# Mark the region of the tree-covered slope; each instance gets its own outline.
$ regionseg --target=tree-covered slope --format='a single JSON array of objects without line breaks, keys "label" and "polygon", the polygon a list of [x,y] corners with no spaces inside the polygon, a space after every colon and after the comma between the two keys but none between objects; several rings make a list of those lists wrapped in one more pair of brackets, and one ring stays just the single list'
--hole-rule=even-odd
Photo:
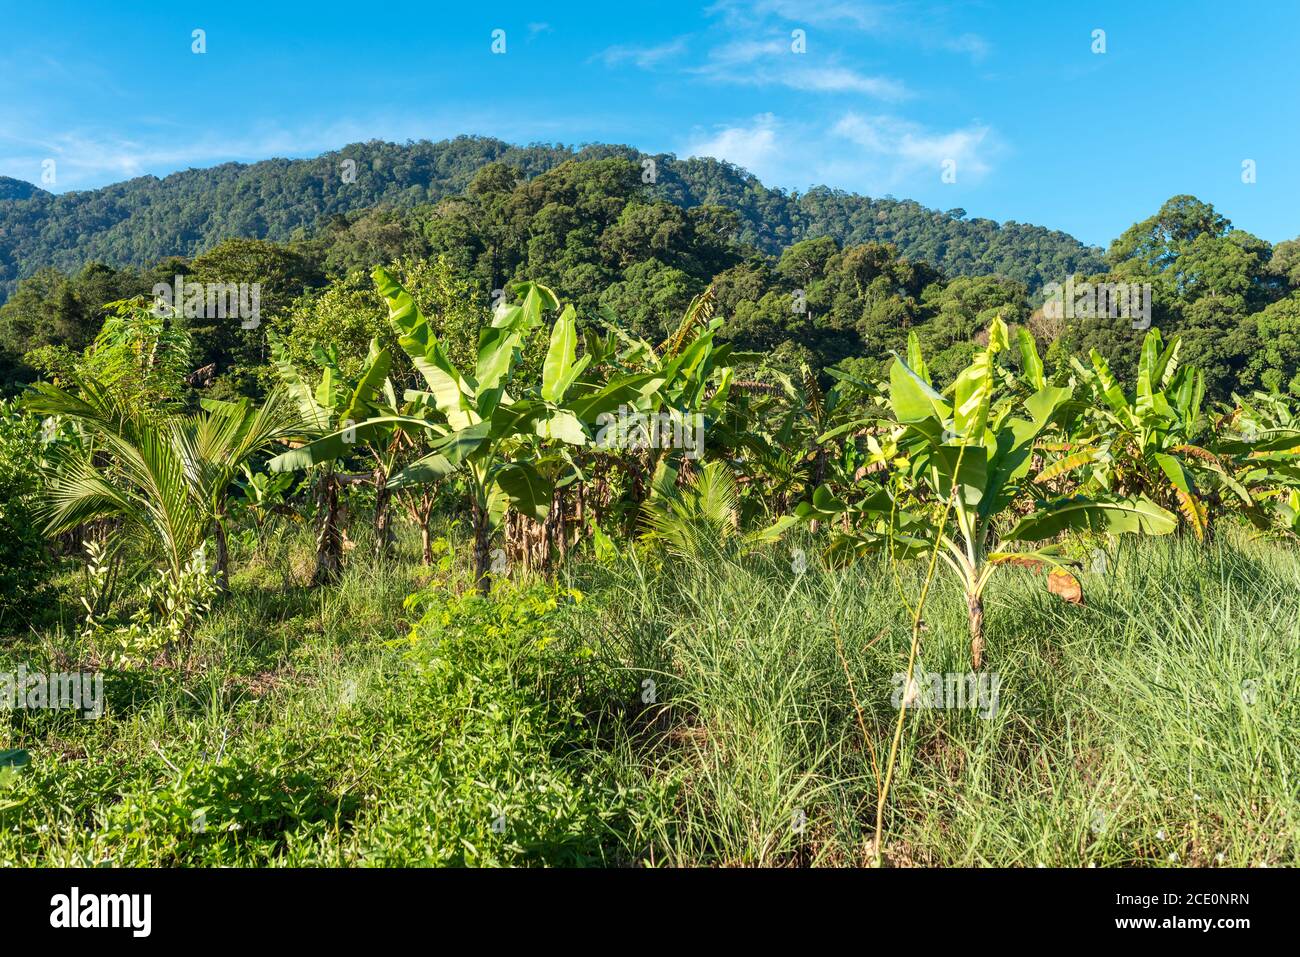
[{"label": "tree-covered slope", "polygon": [[4,176],[0,176],[0,201],[9,200],[25,200],[45,192],[32,184],[25,181]]},{"label": "tree-covered slope", "polygon": [[413,207],[463,192],[478,170],[490,162],[505,162],[528,178],[570,159],[595,159],[613,156],[656,160],[648,193],[683,206],[722,205],[737,211],[742,222],[741,239],[773,255],[799,239],[829,234],[845,244],[887,240],[908,258],[925,259],[951,275],[1002,274],[1036,287],[1043,275],[1100,269],[1101,253],[1065,234],[1035,226],[966,219],[960,210],[942,213],[911,202],[871,198],[820,188],[800,195],[769,188],[738,167],[711,159],[678,160],[670,155],[647,157],[628,147],[597,145],[577,149],[546,145],[518,147],[490,138],[461,137],[436,143],[359,143],[307,160],[272,159],[250,165],[233,163],[158,177],[142,177],[95,190],[54,195],[22,181],[0,177],[0,302],[7,298],[19,280],[48,265],[71,271],[94,259],[114,265],[144,265],[172,255],[192,256],[229,237],[252,237],[284,241],[304,234],[331,216],[379,205]]}]

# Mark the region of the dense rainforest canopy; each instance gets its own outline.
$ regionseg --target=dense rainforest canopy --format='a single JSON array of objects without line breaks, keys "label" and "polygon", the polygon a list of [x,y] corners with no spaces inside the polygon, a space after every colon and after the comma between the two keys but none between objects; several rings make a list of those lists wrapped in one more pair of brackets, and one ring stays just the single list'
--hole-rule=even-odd
[{"label": "dense rainforest canopy", "polygon": [[964,367],[993,314],[1027,326],[1046,352],[1050,372],[1095,347],[1119,369],[1133,368],[1141,339],[1128,318],[1053,317],[1040,308],[1043,285],[1068,279],[1152,284],[1152,324],[1186,339],[1184,357],[1205,368],[1211,396],[1252,388],[1300,392],[1300,241],[1271,244],[1234,228],[1209,205],[1189,196],[1175,197],[1101,251],[1039,226],[966,219],[964,211],[937,212],[907,201],[869,198],[820,188],[798,195],[768,188],[736,166],[711,160],[648,156],[622,146],[511,146],[496,140],[464,137],[435,144],[360,143],[311,160],[276,160],[136,179],[99,190],[54,196],[21,181],[0,179],[0,348],[0,387],[8,392],[57,370],[96,336],[109,304],[175,281],[260,284],[262,329],[223,319],[194,318],[195,368],[214,395],[255,394],[268,380],[267,328],[310,364],[308,344],[329,329],[388,336],[384,308],[363,272],[378,262],[395,264],[422,304],[473,330],[489,315],[495,292],[524,277],[545,283],[575,305],[581,325],[607,318],[646,338],[669,333],[693,297],[712,285],[726,341],[772,353],[777,364],[844,367],[877,377],[915,329],[941,376]]}]

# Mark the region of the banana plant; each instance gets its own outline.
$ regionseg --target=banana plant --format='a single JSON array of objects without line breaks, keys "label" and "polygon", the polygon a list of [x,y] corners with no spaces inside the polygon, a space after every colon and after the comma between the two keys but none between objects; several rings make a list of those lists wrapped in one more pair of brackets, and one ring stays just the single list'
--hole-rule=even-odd
[{"label": "banana plant", "polygon": [[1270,393],[1255,390],[1247,400],[1235,393],[1231,396],[1233,404],[1227,415],[1216,422],[1216,429],[1231,427],[1256,438],[1291,436],[1300,434],[1300,410],[1296,406],[1296,399],[1277,393]]},{"label": "banana plant", "polygon": [[[1046,501],[1031,479],[1035,444],[1073,394],[1070,387],[1053,387],[1040,377],[1032,395],[998,395],[997,355],[1008,347],[1007,329],[999,316],[990,324],[988,345],[943,393],[936,389],[913,333],[906,360],[896,355],[890,371],[887,424],[891,450],[885,482],[863,481],[858,487],[866,494],[851,502],[821,485],[795,512],[801,519],[829,521],[848,515],[848,530],[836,533],[827,553],[835,560],[875,550],[900,559],[936,553],[962,585],[967,607],[973,668],[981,668],[985,646],[983,595],[994,573],[1006,565],[1049,567],[1068,576],[1059,545],[1038,544],[1071,530],[1163,534],[1175,529],[1177,518],[1144,496],[1076,495]],[[1012,522],[1025,498],[1035,510]]]},{"label": "banana plant", "polygon": [[286,515],[296,519],[296,513],[286,503],[286,498],[294,483],[294,476],[287,473],[254,472],[246,462],[241,465],[242,479],[236,478],[234,483],[240,494],[231,502],[239,517],[247,517],[260,538],[267,529],[275,515]]},{"label": "banana plant", "polygon": [[[268,333],[272,354],[272,365],[278,378],[297,406],[305,425],[300,441],[310,443],[333,434],[340,436],[340,441],[331,447],[331,453],[305,457],[288,453],[276,457],[268,464],[272,471],[285,471],[319,466],[317,491],[320,516],[313,583],[320,584],[336,579],[342,568],[343,541],[339,520],[339,473],[337,465],[356,451],[355,425],[372,416],[377,396],[385,384],[391,363],[391,354],[373,339],[365,362],[356,383],[347,384],[339,370],[336,351],[332,347],[315,349],[313,355],[323,372],[315,388],[309,386],[304,375],[292,362],[282,342]],[[380,495],[377,507],[382,512],[384,501]]]},{"label": "banana plant", "polygon": [[[518,302],[499,304],[489,325],[480,331],[474,371],[454,365],[410,295],[385,268],[376,268],[372,274],[400,343],[427,384],[426,390],[408,390],[404,397],[416,414],[381,414],[360,422],[350,432],[353,443],[377,440],[394,427],[426,433],[430,451],[390,478],[387,484],[392,490],[417,486],[455,476],[464,481],[470,496],[475,586],[485,595],[490,588],[490,546],[509,506],[537,521],[545,521],[554,495],[554,457],[563,458],[563,447],[583,447],[592,441],[585,423],[595,421],[600,413],[655,389],[660,381],[651,375],[627,376],[605,384],[579,381],[591,360],[576,355],[576,319],[572,306],[562,310],[554,292],[539,284],[525,281],[509,287]],[[544,312],[560,312],[552,330],[540,384],[510,392],[526,339],[541,325]],[[280,467],[299,467],[334,458],[344,450],[345,433],[337,431],[280,456]]]},{"label": "banana plant", "polygon": [[[674,442],[666,444],[606,429],[607,434],[616,434],[618,442],[601,442],[602,448],[618,448],[633,481],[633,498],[638,506],[649,496],[674,483],[685,462],[703,457],[702,438],[711,433],[724,445],[741,445],[741,438],[725,430],[725,418],[736,365],[760,360],[759,354],[736,352],[732,345],[715,342],[724,320],[715,316],[712,288],[694,297],[675,331],[657,347],[627,333],[608,320],[605,325],[615,340],[624,346],[609,359],[621,374],[610,381],[653,381],[654,389],[641,388],[624,403],[628,415],[641,424],[655,419],[673,430]],[[674,439],[679,433],[688,441],[678,444]]]},{"label": "banana plant", "polygon": [[1090,354],[1091,368],[1072,358],[1073,369],[1084,388],[1083,414],[1077,418],[1067,442],[1043,446],[1043,451],[1062,453],[1038,477],[1043,483],[1069,474],[1086,492],[1095,488],[1123,494],[1145,494],[1177,511],[1199,541],[1205,539],[1210,527],[1210,510],[1206,502],[1208,493],[1234,497],[1248,513],[1257,507],[1247,488],[1235,477],[1232,464],[1200,441],[1207,423],[1202,411],[1205,389],[1202,371],[1179,363],[1181,339],[1175,336],[1166,346],[1158,329],[1152,328],[1143,342],[1132,399],[1116,379],[1104,358],[1094,349]]},{"label": "banana plant", "polygon": [[1216,419],[1213,452],[1231,466],[1233,478],[1246,489],[1257,507],[1243,509],[1243,514],[1263,533],[1293,537],[1300,528],[1296,519],[1296,497],[1300,492],[1300,417],[1293,408],[1293,401],[1279,394],[1256,392],[1247,400],[1233,394],[1233,408]]},{"label": "banana plant", "polygon": [[1279,491],[1278,498],[1275,508],[1275,519],[1273,530],[1293,541],[1300,540],[1300,489],[1291,488],[1283,492]]}]

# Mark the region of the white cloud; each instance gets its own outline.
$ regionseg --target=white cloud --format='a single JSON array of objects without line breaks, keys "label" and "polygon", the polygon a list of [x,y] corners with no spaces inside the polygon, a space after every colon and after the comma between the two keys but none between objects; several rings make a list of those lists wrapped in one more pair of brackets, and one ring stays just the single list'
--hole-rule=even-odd
[{"label": "white cloud", "polygon": [[861,93],[885,100],[898,100],[906,98],[909,94],[903,82],[885,77],[867,76],[846,68],[835,67],[788,70],[780,80],[786,85],[799,90],[826,92],[852,92]]},{"label": "white cloud", "polygon": [[833,135],[851,142],[879,161],[881,169],[896,183],[905,182],[910,176],[928,171],[937,177],[945,162],[955,162],[958,179],[979,181],[990,171],[992,155],[1000,150],[989,126],[978,125],[944,132],[932,131],[915,122],[888,115],[865,116],[849,112],[832,127]]},{"label": "white cloud", "polygon": [[37,183],[45,160],[55,161],[56,181],[44,187],[56,191],[93,187],[147,174],[155,170],[172,170],[230,161],[258,161],[276,156],[308,154],[334,149],[348,142],[371,137],[359,135],[345,123],[308,131],[268,130],[235,139],[213,136],[170,136],[163,134],[151,139],[125,138],[88,129],[34,138],[0,134],[0,169]]},{"label": "white cloud", "polygon": [[967,54],[974,62],[982,61],[991,52],[991,45],[982,37],[973,33],[966,33],[940,41],[943,48],[953,52]]},{"label": "white cloud", "polygon": [[782,86],[805,92],[840,93],[856,93],[892,101],[906,98],[911,94],[901,81],[889,77],[868,75],[838,64],[834,57],[822,57],[810,63],[806,54],[793,54],[789,40],[778,38],[755,39],[750,38],[733,41],[711,49],[705,64],[688,70],[711,81],[756,86]]},{"label": "white cloud", "polygon": [[716,71],[740,65],[749,64],[761,59],[775,58],[791,54],[789,41],[775,38],[761,39],[751,38],[733,41],[711,48],[708,56],[709,62],[705,70]]},{"label": "white cloud", "polygon": [[630,62],[642,69],[649,69],[686,51],[687,45],[686,38],[680,37],[664,44],[649,46],[616,45],[608,47],[592,58],[598,60],[611,67]]},{"label": "white cloud", "polygon": [[[144,119],[149,126],[130,139],[98,127],[84,127],[55,135],[35,128],[31,122],[8,114],[0,104],[0,174],[39,184],[53,192],[92,188],[138,176],[236,161],[252,163],[276,157],[311,157],[354,143],[378,139],[396,142],[471,134],[499,137],[509,142],[550,141],[572,136],[577,118],[558,115],[521,120],[507,111],[483,110],[472,114],[455,111],[426,115],[401,114],[361,117],[330,123],[304,123],[288,127],[264,122],[237,135],[207,132],[196,135],[191,129],[175,127],[168,118]],[[55,159],[58,175],[54,184],[41,184],[42,161]],[[610,118],[584,115],[583,122],[610,122]]]},{"label": "white cloud", "polygon": [[762,178],[774,170],[773,162],[780,159],[778,144],[778,121],[772,113],[766,113],[755,117],[752,125],[724,127],[709,135],[698,137],[690,143],[684,151],[687,156],[705,156],[727,161],[742,167]]},{"label": "white cloud", "polygon": [[720,17],[729,28],[744,30],[771,29],[776,21],[783,21],[786,26],[817,28],[817,36],[810,35],[810,41],[833,44],[837,32],[846,31],[872,36],[882,40],[902,40],[924,48],[968,56],[977,63],[989,54],[992,46],[985,38],[973,32],[956,32],[951,21],[953,10],[949,6],[917,0],[893,0],[889,3],[855,2],[847,0],[719,0],[706,12]]},{"label": "white cloud", "polygon": [[748,25],[772,17],[812,25],[839,24],[863,31],[874,31],[887,22],[886,9],[882,5],[864,2],[818,2],[814,0],[760,0],[756,2],[740,2],[736,0],[720,0],[709,9],[710,13],[721,14],[731,25]]},{"label": "white cloud", "polygon": [[769,112],[754,117],[749,123],[725,126],[697,134],[679,152],[688,156],[709,156],[737,164],[771,185],[802,189],[824,183],[873,195],[924,190],[939,184],[946,160],[955,163],[958,184],[976,184],[992,171],[1001,146],[992,128],[977,124],[950,130],[936,130],[896,116],[847,113],[829,125],[785,120]]}]

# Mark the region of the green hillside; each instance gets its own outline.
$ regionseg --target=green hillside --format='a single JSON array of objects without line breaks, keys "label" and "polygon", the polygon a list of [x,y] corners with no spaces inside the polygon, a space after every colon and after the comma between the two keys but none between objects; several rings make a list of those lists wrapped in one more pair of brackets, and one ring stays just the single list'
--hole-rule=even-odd
[{"label": "green hillside", "polygon": [[800,195],[769,188],[738,167],[711,159],[680,160],[670,155],[649,157],[627,146],[592,145],[579,149],[545,145],[518,147],[490,138],[460,137],[435,143],[358,143],[308,160],[272,159],[249,165],[233,163],[158,177],[146,176],[94,190],[55,195],[18,180],[0,178],[0,302],[10,296],[18,281],[49,265],[71,272],[93,260],[116,266],[145,265],[171,255],[192,256],[230,237],[262,238],[283,242],[304,234],[331,217],[379,205],[412,208],[463,192],[480,168],[502,161],[527,179],[567,161],[622,157],[638,162],[655,159],[654,180],[644,192],[680,206],[722,205],[739,213],[740,240],[773,255],[803,237],[830,236],[847,245],[876,241],[894,243],[903,257],[926,260],[949,275],[1001,274],[1036,288],[1046,276],[1099,270],[1101,253],[1063,233],[1031,225],[966,219],[963,211],[938,212],[909,201],[872,198],[821,188]]}]

